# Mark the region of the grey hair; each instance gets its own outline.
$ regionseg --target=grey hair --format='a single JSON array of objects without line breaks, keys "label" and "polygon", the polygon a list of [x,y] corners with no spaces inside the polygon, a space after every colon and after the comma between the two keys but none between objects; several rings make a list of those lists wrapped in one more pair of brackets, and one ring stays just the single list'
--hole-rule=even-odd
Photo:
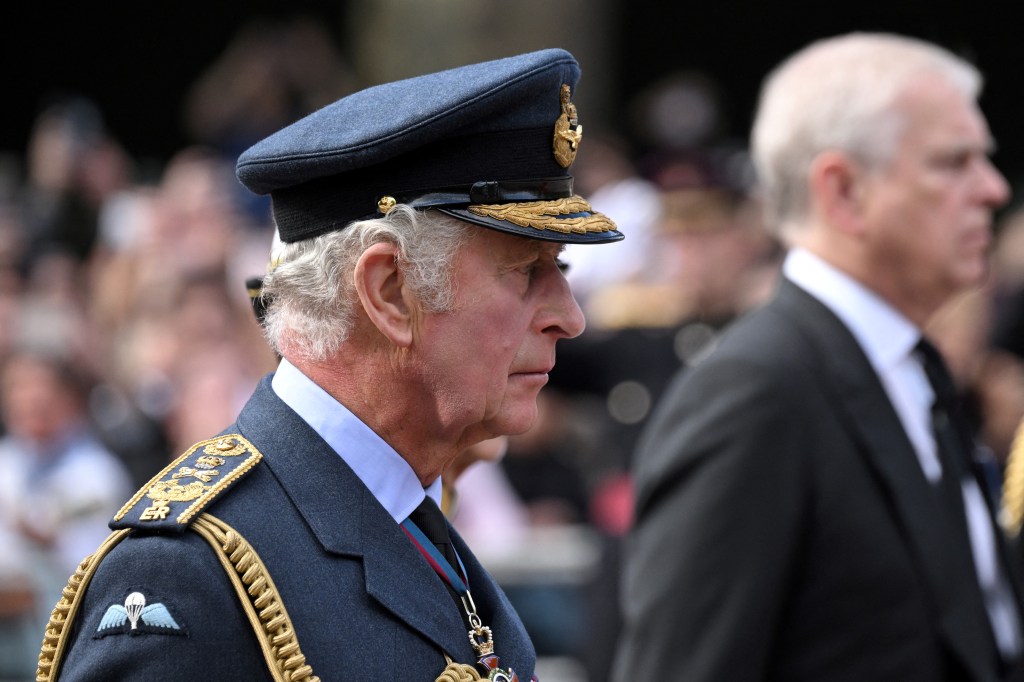
[{"label": "grey hair", "polygon": [[468,224],[435,211],[417,211],[405,205],[397,205],[384,217],[354,222],[344,229],[294,243],[276,245],[263,286],[263,295],[268,304],[265,326],[266,337],[280,355],[285,349],[308,360],[321,361],[334,353],[349,336],[355,323],[357,299],[353,276],[356,263],[364,251],[373,244],[384,242],[394,244],[398,250],[397,260],[408,285],[428,312],[442,312],[452,307],[455,293],[452,276],[455,257],[474,229]]},{"label": "grey hair", "polygon": [[762,88],[751,140],[752,153],[768,213],[768,224],[779,229],[792,227],[805,218],[809,205],[807,171],[816,156],[829,148],[847,153],[871,170],[883,169],[891,160],[906,124],[896,102],[914,80],[925,74],[937,75],[972,100],[978,97],[984,79],[973,65],[939,46],[910,37],[881,33],[853,33],[817,41],[785,60],[769,74]]}]

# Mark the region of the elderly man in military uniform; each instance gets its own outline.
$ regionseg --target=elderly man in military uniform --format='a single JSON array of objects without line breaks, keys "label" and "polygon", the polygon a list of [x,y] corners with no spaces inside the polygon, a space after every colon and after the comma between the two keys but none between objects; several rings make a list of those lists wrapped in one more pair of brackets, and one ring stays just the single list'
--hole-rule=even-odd
[{"label": "elderly man in military uniform", "polygon": [[556,342],[581,334],[585,322],[563,275],[559,255],[566,243],[604,243],[623,238],[613,223],[572,192],[571,166],[583,132],[572,99],[580,68],[569,52],[551,49],[382,85],[347,96],[261,141],[239,158],[237,176],[251,191],[270,195],[279,238],[263,287],[266,334],[282,359],[279,369],[261,382],[233,425],[184,453],[125,504],[111,523],[115,533],[76,571],[50,621],[40,659],[39,679],[432,680],[529,680],[534,676],[535,650],[507,598],[438,511],[442,473],[459,452],[490,437],[527,431],[537,415],[536,398],[555,362]]}]

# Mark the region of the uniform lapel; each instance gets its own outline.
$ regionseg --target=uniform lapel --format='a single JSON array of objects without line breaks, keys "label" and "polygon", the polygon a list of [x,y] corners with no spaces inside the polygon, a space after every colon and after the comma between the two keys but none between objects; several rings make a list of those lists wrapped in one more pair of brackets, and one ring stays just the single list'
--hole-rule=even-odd
[{"label": "uniform lapel", "polygon": [[879,379],[853,336],[833,313],[818,301],[790,282],[782,281],[777,301],[778,309],[793,321],[817,351],[814,361],[825,370],[826,384],[838,414],[857,443],[868,464],[876,473],[921,573],[932,594],[940,630],[955,655],[976,680],[992,679],[993,671],[982,666],[979,652],[992,652],[991,660],[995,661],[994,641],[987,621],[967,541],[945,518],[930,484],[923,474],[912,446]]},{"label": "uniform lapel", "polygon": [[395,616],[439,646],[439,662],[443,663],[442,651],[462,662],[469,662],[473,654],[462,618],[443,582],[432,570],[401,529],[340,457],[272,391],[269,379],[265,379],[238,419],[239,427],[264,455],[264,459],[324,549],[335,555],[362,558],[365,570],[365,591]]},{"label": "uniform lapel", "polygon": [[[436,574],[405,534],[382,509],[378,515],[374,509],[373,521],[362,528],[363,550],[367,592],[396,616],[433,641],[448,655],[465,663],[475,660],[469,643],[465,621],[440,577]],[[367,491],[366,507],[380,507]]]}]

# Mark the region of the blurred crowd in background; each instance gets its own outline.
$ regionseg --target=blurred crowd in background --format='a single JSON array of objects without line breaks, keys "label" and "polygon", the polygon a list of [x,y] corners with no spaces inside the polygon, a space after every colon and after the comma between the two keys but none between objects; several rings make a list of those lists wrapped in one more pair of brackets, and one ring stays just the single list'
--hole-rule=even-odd
[{"label": "blurred crowd in background", "polygon": [[[71,572],[107,536],[107,521],[134,492],[187,447],[229,425],[258,380],[276,365],[246,298],[245,279],[264,272],[273,234],[268,201],[247,193],[233,177],[236,155],[261,137],[354,89],[354,78],[327,32],[311,21],[246,27],[194,85],[183,105],[193,142],[159,168],[141,162],[106,129],[103,110],[77,92],[44,103],[24,150],[7,150],[0,167],[0,679],[32,679],[45,622]],[[589,322],[583,337],[559,345],[557,366],[541,399],[541,417],[531,432],[509,439],[503,458],[473,465],[459,480],[454,522],[514,600],[542,657],[566,663],[563,679],[605,680],[618,624],[617,587],[621,541],[631,522],[630,456],[650,410],[677,371],[701,361],[725,323],[769,297],[783,250],[763,224],[744,144],[715,136],[715,84],[689,73],[658,82],[633,104],[647,138],[607,131],[585,136],[574,170],[578,191],[617,222],[627,240],[598,249],[566,250],[570,281]],[[1024,213],[1011,207],[1001,214],[993,247],[993,274],[985,289],[966,293],[938,317],[933,330],[971,403],[979,438],[1003,464],[1024,408]]]}]

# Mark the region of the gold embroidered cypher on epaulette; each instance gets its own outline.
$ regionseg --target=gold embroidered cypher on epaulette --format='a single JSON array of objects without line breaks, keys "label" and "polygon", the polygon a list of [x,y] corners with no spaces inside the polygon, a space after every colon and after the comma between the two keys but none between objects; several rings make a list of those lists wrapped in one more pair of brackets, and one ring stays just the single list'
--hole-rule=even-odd
[{"label": "gold embroidered cypher on epaulette", "polygon": [[[203,514],[190,527],[210,544],[234,587],[259,643],[274,682],[320,682],[306,662],[282,599],[265,566],[252,546],[229,525],[208,514]],[[51,614],[40,652],[36,676],[37,682],[49,682],[57,679],[72,623],[80,608],[87,587],[103,558],[133,531],[125,529],[113,532],[95,553],[85,558],[69,581]]]},{"label": "gold embroidered cypher on epaulette", "polygon": [[[166,467],[137,492],[114,516],[113,527],[118,528],[130,526],[165,529],[183,526],[204,509],[234,482],[254,467],[262,458],[262,454],[246,439],[237,433],[198,442]],[[128,515],[137,509],[138,515]]]}]

